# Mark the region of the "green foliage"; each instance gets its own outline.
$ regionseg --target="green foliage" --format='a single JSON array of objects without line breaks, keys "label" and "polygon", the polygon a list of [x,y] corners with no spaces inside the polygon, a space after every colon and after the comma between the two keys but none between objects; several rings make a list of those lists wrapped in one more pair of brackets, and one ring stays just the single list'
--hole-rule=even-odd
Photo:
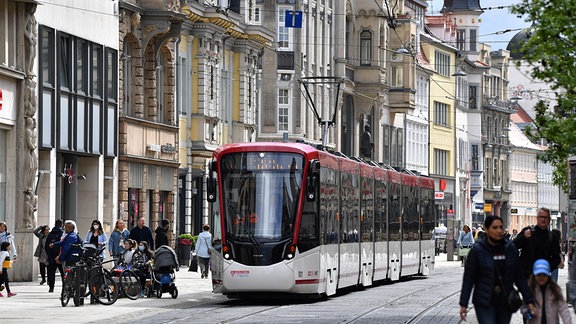
[{"label": "green foliage", "polygon": [[553,182],[567,192],[568,187],[567,166],[567,158],[576,154],[576,81],[576,28],[572,14],[576,9],[576,1],[570,0],[524,0],[513,7],[511,12],[525,16],[527,21],[533,22],[531,36],[522,49],[524,54],[523,59],[531,64],[533,68],[531,76],[548,84],[558,97],[556,106],[550,107],[551,102],[541,100],[535,108],[536,116],[534,129],[529,129],[526,133],[532,140],[545,139],[548,143],[548,149],[538,157],[543,161],[551,163],[554,167]]},{"label": "green foliage", "polygon": [[189,239],[192,243],[192,248],[194,247],[196,242],[198,238],[197,234],[196,236],[190,235],[192,234],[183,233],[178,236],[179,241],[181,239]]}]

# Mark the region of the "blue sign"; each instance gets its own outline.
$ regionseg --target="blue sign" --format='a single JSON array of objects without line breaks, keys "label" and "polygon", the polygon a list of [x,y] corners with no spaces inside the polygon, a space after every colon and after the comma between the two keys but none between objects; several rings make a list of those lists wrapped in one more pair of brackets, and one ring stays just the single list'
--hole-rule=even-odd
[{"label": "blue sign", "polygon": [[298,11],[286,10],[285,15],[285,27],[290,28],[302,28],[302,19],[303,13],[302,11]]},{"label": "blue sign", "polygon": [[475,209],[483,209],[484,207],[484,203],[475,203]]}]

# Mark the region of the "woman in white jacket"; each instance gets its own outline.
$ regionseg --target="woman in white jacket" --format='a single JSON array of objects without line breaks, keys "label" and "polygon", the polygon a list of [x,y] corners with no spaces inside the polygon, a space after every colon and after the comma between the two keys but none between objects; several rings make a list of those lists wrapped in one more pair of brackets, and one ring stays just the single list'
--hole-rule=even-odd
[{"label": "woman in white jacket", "polygon": [[4,242],[6,242],[10,243],[10,261],[15,262],[17,258],[16,244],[15,246],[14,242],[14,237],[7,230],[7,224],[3,221],[1,222],[0,223],[0,244]]},{"label": "woman in white jacket", "polygon": [[208,274],[211,250],[212,248],[212,236],[210,232],[210,227],[207,223],[203,227],[203,231],[199,234],[195,244],[195,252],[198,259],[198,263],[200,267],[201,273],[201,278],[208,278]]}]

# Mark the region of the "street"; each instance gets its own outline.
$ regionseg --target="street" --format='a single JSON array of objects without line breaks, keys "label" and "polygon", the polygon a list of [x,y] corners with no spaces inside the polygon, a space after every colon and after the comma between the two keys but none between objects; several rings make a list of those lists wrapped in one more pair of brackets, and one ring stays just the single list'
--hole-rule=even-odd
[{"label": "street", "polygon": [[[141,298],[135,301],[124,298],[120,299],[112,306],[90,305],[87,299],[84,307],[74,307],[71,302],[68,307],[61,307],[59,299],[60,286],[56,286],[56,292],[52,294],[47,292],[47,286],[41,286],[36,283],[15,283],[11,285],[13,291],[19,294],[13,298],[0,298],[0,306],[3,310],[2,323],[94,323],[98,322],[117,323],[137,322],[142,323],[404,323],[459,323],[458,302],[463,270],[459,262],[446,261],[446,253],[437,257],[436,268],[429,278],[413,278],[390,284],[382,284],[366,289],[351,289],[340,292],[337,296],[318,301],[299,299],[274,298],[243,300],[230,299],[212,293],[210,280],[202,279],[198,273],[188,272],[186,267],[176,273],[176,282],[179,292],[178,299],[172,299],[169,294],[163,294],[162,298]],[[565,288],[567,273],[565,269],[560,272],[560,286]],[[468,323],[476,323],[474,309],[469,312]],[[521,316],[516,312],[511,323],[522,323]],[[572,320],[576,319],[571,308]]]}]

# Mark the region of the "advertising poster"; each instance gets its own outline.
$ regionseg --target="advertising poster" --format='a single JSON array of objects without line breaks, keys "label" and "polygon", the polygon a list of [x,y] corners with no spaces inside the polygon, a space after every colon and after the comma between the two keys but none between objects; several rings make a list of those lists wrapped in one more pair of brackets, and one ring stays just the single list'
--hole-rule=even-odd
[{"label": "advertising poster", "polygon": [[576,240],[576,199],[571,199],[569,200],[568,211],[568,239],[571,240]]}]

